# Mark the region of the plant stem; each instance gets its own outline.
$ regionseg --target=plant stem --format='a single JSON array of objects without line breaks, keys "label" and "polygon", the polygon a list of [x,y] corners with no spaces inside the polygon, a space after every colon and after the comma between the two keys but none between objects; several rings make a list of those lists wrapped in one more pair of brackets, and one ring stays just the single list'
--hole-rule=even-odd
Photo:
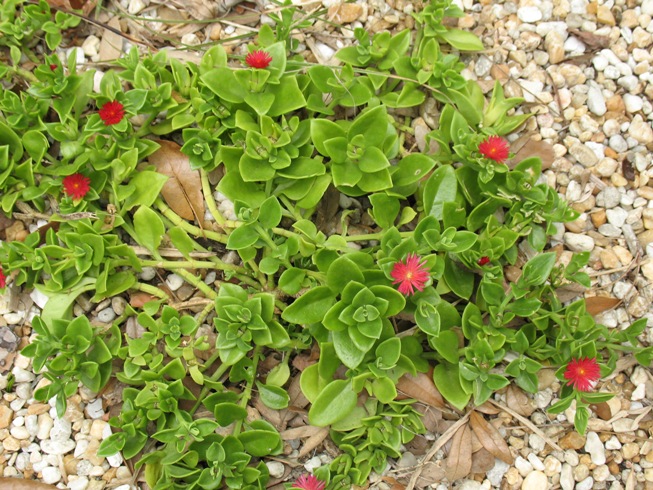
[{"label": "plant stem", "polygon": [[180,217],[168,206],[160,199],[159,199],[154,203],[161,213],[175,225],[180,227],[185,231],[197,237],[205,237],[220,243],[227,244],[227,236],[210,230],[205,230],[191,224]]},{"label": "plant stem", "polygon": [[225,228],[225,219],[219,211],[217,207],[216,203],[210,188],[210,184],[207,173],[204,169],[200,169],[200,174],[203,194],[207,204],[208,209],[215,220],[221,227]]},{"label": "plant stem", "polygon": [[143,283],[137,283],[130,288],[132,289],[144,292],[165,300],[169,300],[170,298],[166,293],[159,288],[155,286]]},{"label": "plant stem", "polygon": [[[197,398],[195,405],[191,408],[189,412],[191,415],[195,413],[201,404],[203,400],[211,388],[207,386],[203,386],[201,391]],[[217,381],[231,366],[222,363],[216,370],[208,379],[211,381]],[[210,358],[211,364],[207,362],[204,366],[204,370],[208,369],[211,365],[217,358],[217,356],[214,358],[216,359]]]},{"label": "plant stem", "polygon": [[[251,398],[254,383],[256,379],[256,375],[259,359],[259,355],[261,347],[257,345],[254,347],[252,355],[252,366],[251,370],[252,376],[248,381],[244,391],[241,396],[240,405],[241,407],[246,408]],[[238,435],[242,427],[242,420],[236,420],[233,427],[232,435]]]}]

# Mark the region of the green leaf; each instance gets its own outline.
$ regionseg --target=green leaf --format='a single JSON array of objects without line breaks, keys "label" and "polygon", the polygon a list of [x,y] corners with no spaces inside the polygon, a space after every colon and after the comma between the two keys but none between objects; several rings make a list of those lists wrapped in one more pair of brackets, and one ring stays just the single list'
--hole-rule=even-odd
[{"label": "green leaf", "polygon": [[456,408],[462,411],[466,406],[471,398],[471,394],[464,390],[461,384],[459,373],[459,369],[457,364],[442,363],[435,366],[433,373],[434,383],[444,398]]},{"label": "green leaf", "polygon": [[524,266],[522,270],[522,275],[519,281],[530,287],[538,286],[544,283],[549,276],[556,262],[556,252],[550,252],[538,255],[529,260]]},{"label": "green leaf", "polygon": [[346,417],[350,411],[355,408],[357,401],[357,396],[352,388],[351,381],[347,380],[334,380],[324,388],[313,403],[309,411],[309,421],[311,425],[322,427],[332,424]]},{"label": "green leaf", "polygon": [[298,324],[307,324],[321,322],[327,312],[335,302],[336,296],[330,288],[326,286],[318,286],[304,294],[283,311],[282,317],[285,321]]},{"label": "green leaf", "polygon": [[424,188],[423,197],[425,212],[439,220],[443,220],[443,204],[446,202],[455,202],[457,191],[457,181],[453,167],[449,165],[445,165],[436,169],[429,178]]},{"label": "green leaf", "polygon": [[133,220],[134,224],[134,229],[138,243],[152,252],[156,251],[160,245],[163,236],[165,232],[165,227],[161,218],[156,212],[145,206],[141,206],[134,214]]},{"label": "green leaf", "polygon": [[169,177],[154,171],[141,171],[135,173],[128,185],[123,185],[119,186],[118,190],[126,193],[126,197],[122,209],[127,210],[139,205],[144,206],[150,206],[155,202],[156,198],[160,196],[163,186]]},{"label": "green leaf", "polygon": [[462,51],[482,51],[484,47],[480,39],[475,35],[470,32],[451,28],[443,32],[439,33],[439,37],[455,48]]},{"label": "green leaf", "polygon": [[265,384],[257,382],[257,386],[259,390],[259,395],[263,404],[272,409],[277,410],[281,410],[287,408],[289,403],[290,398],[286,390],[280,387]]},{"label": "green leaf", "polygon": [[190,253],[195,250],[195,243],[193,239],[180,227],[173,227],[168,231],[168,235],[173,245],[186,259],[190,260]]},{"label": "green leaf", "polygon": [[343,291],[345,287],[351,282],[364,283],[365,281],[363,274],[360,270],[359,266],[347,257],[343,255],[331,263],[327,272],[327,285],[336,293]]},{"label": "green leaf", "polygon": [[276,197],[271,196],[262,203],[260,207],[258,221],[265,229],[270,229],[277,226],[280,222],[282,217],[282,209]]},{"label": "green leaf", "polygon": [[400,210],[399,198],[382,193],[377,193],[369,196],[369,199],[372,205],[372,209],[370,212],[373,218],[380,227],[386,229],[392,227],[397,216]]},{"label": "green leaf", "polygon": [[229,235],[226,246],[229,250],[239,250],[244,249],[253,245],[257,242],[260,236],[253,223],[247,223],[238,227]]}]

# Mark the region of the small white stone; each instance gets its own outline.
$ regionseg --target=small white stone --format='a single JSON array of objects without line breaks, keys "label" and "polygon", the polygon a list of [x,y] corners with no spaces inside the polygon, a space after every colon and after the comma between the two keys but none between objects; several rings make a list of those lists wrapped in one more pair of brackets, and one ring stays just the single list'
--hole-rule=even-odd
[{"label": "small white stone", "polygon": [[141,272],[139,275],[140,279],[147,282],[155,278],[156,276],[156,269],[152,267],[143,267]]},{"label": "small white stone", "polygon": [[540,471],[533,471],[527,475],[522,484],[521,489],[526,490],[546,490],[549,488],[549,484],[548,479],[544,473]]},{"label": "small white stone", "polygon": [[320,42],[315,43],[315,48],[318,52],[319,56],[321,57],[323,61],[328,61],[335,55],[335,50],[329,46]]},{"label": "small white stone", "polygon": [[166,279],[166,283],[168,287],[169,287],[171,291],[175,291],[179,289],[184,283],[184,279],[180,276],[176,274],[173,273],[168,275]]},{"label": "small white stone", "polygon": [[47,454],[58,455],[62,455],[67,453],[71,451],[75,448],[76,443],[74,440],[56,441],[47,439],[41,442],[40,446],[42,451]]},{"label": "small white stone", "polygon": [[645,15],[653,16],[653,0],[643,0],[641,4],[641,10],[642,14],[647,14]]},{"label": "small white stone", "polygon": [[105,457],[110,466],[116,468],[120,466],[123,462],[123,459],[121,454],[120,453],[116,453],[116,454],[109,456]]},{"label": "small white stone", "polygon": [[144,9],[147,5],[143,0],[130,0],[128,8],[128,12],[132,15],[136,15]]},{"label": "small white stone", "polygon": [[600,89],[593,86],[589,88],[588,94],[587,105],[590,111],[594,114],[598,116],[604,115],[607,111],[605,99]]},{"label": "small white stone", "polygon": [[[646,387],[644,383],[637,385],[636,389],[632,392],[631,399],[633,401],[637,401],[642,400],[646,398]],[[15,436],[14,436],[14,437],[19,438]],[[13,435],[13,431],[12,434]]]},{"label": "small white stone", "polygon": [[103,409],[102,399],[99,398],[86,405],[85,411],[86,415],[92,419],[98,419],[104,416],[105,413]]},{"label": "small white stone", "polygon": [[517,13],[518,17],[522,22],[527,23],[533,23],[537,22],[542,19],[543,16],[541,11],[538,7],[532,6],[525,6],[518,9]]},{"label": "small white stone", "polygon": [[598,435],[596,432],[591,431],[587,433],[585,446],[584,448],[590,455],[592,463],[599,465],[605,464],[606,460],[605,452],[605,448]]},{"label": "small white stone", "polygon": [[195,46],[201,43],[200,39],[198,38],[196,34],[192,33],[188,33],[183,35],[181,39],[181,43],[187,46]]},{"label": "small white stone", "polygon": [[35,289],[30,293],[30,297],[39,308],[43,309],[49,298],[49,297],[37,289]]},{"label": "small white stone", "polygon": [[55,467],[47,466],[41,470],[43,481],[48,484],[54,484],[60,481],[62,476],[59,468]]},{"label": "small white stone", "polygon": [[16,366],[12,370],[13,376],[14,374],[14,379],[16,383],[26,383],[31,382],[35,379],[35,375],[31,372]]},{"label": "small white stone", "polygon": [[628,149],[628,144],[621,134],[617,134],[609,137],[609,145],[611,149],[618,153],[625,153]]},{"label": "small white stone", "polygon": [[10,433],[13,438],[20,440],[25,440],[30,439],[30,434],[26,427],[22,426],[18,426],[20,427],[13,427],[10,429]]},{"label": "small white stone", "polygon": [[606,216],[608,222],[616,227],[621,228],[625,223],[625,222],[628,217],[628,212],[622,208],[615,208],[606,210]]},{"label": "small white stone", "polygon": [[573,474],[573,469],[571,465],[567,463],[563,463],[560,475],[560,485],[563,490],[573,490],[575,485],[575,480]]},{"label": "small white stone", "polygon": [[529,437],[529,445],[536,453],[542,451],[544,448],[546,444],[545,440],[540,436],[537,434],[530,434]]},{"label": "small white stone", "polygon": [[66,441],[70,439],[72,432],[72,426],[70,422],[66,419],[56,418],[53,427],[50,432],[50,438],[54,441]]},{"label": "small white stone", "polygon": [[71,476],[69,477],[68,488],[70,490],[84,490],[88,487],[89,481],[87,477],[83,476],[79,476],[75,479]]},{"label": "small white stone", "polygon": [[281,462],[273,461],[269,461],[265,463],[272,478],[281,478],[284,474],[285,470],[285,466]]},{"label": "small white stone", "polygon": [[621,449],[622,445],[618,438],[617,437],[613,435],[612,437],[605,442],[605,448],[609,450],[616,450]]},{"label": "small white stone", "polygon": [[497,458],[494,465],[486,474],[487,479],[489,480],[493,487],[500,487],[503,477],[510,467],[511,466]]},{"label": "small white stone", "polygon": [[100,45],[100,40],[97,36],[93,35],[89,35],[82,44],[82,48],[83,52],[88,58],[92,58],[98,56],[98,52]]},{"label": "small white stone", "polygon": [[594,486],[594,479],[591,477],[587,477],[581,481],[576,484],[575,489],[576,490],[590,490],[595,487]]},{"label": "small white stone", "polygon": [[313,473],[313,471],[321,466],[322,466],[322,462],[319,457],[315,456],[308,460],[304,465],[304,467],[309,473]]},{"label": "small white stone", "polygon": [[598,54],[593,58],[592,62],[594,67],[596,71],[603,71],[609,64],[609,63],[608,59],[600,54]]},{"label": "small white stone", "polygon": [[641,97],[631,94],[624,94],[623,99],[626,110],[630,113],[638,112],[638,111],[642,110],[644,103]]},{"label": "small white stone", "polygon": [[115,313],[111,307],[108,307],[98,312],[97,317],[98,321],[102,322],[103,323],[109,323],[113,321],[116,317]]},{"label": "small white stone", "polygon": [[531,464],[534,470],[540,471],[544,471],[545,467],[541,460],[533,453],[529,453],[527,458],[528,460]]},{"label": "small white stone", "polygon": [[565,243],[569,249],[576,252],[591,251],[594,249],[595,243],[593,238],[589,236],[582,234],[567,232],[562,236]]}]

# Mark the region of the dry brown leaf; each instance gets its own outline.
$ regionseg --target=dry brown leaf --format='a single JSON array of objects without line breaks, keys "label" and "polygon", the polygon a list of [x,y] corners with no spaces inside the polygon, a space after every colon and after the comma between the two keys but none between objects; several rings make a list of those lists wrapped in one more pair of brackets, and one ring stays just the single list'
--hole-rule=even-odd
[{"label": "dry brown leaf", "polygon": [[321,431],[323,428],[314,426],[307,425],[302,425],[304,426],[295,427],[284,430],[280,432],[280,436],[282,440],[288,440],[305,438],[310,437]]},{"label": "dry brown leaf", "polygon": [[415,376],[408,374],[401,377],[397,384],[397,391],[430,406],[442,409],[445,408],[445,403],[440,393],[435,386],[432,378],[429,374],[423,373],[419,373]]},{"label": "dry brown leaf", "polygon": [[417,481],[417,487],[422,488],[427,487],[435,483],[439,483],[446,477],[446,473],[444,469],[436,463],[429,461],[423,467],[419,477]]},{"label": "dry brown leaf", "polygon": [[556,295],[560,301],[564,303],[569,302],[574,299],[582,295],[588,289],[583,286],[579,284],[574,283],[570,283],[556,289],[555,291]]},{"label": "dry brown leaf", "polygon": [[489,403],[487,402],[486,402],[481,405],[475,408],[475,410],[484,414],[489,415],[494,415],[500,412],[501,411]]},{"label": "dry brown leaf", "polygon": [[31,480],[27,480],[16,478],[4,478],[0,477],[0,489],[5,490],[56,490],[56,487],[51,485]]},{"label": "dry brown leaf", "polygon": [[398,482],[395,478],[387,476],[385,476],[381,478],[384,482],[391,486],[389,490],[405,490],[405,486]]},{"label": "dry brown leaf", "polygon": [[533,413],[535,409],[531,399],[518,387],[510,385],[506,392],[506,404],[522,416],[529,417]]},{"label": "dry brown leaf", "polygon": [[340,192],[333,186],[329,186],[324,196],[320,201],[317,208],[316,221],[316,226],[320,231],[327,232],[329,227],[331,226],[339,209]]},{"label": "dry brown leaf", "polygon": [[513,464],[513,457],[506,442],[497,429],[486,421],[482,415],[475,411],[470,414],[470,425],[475,434],[484,448],[496,457],[508,464]]},{"label": "dry brown leaf", "polygon": [[552,145],[545,141],[533,139],[532,135],[527,133],[519,138],[511,144],[511,151],[515,153],[514,157],[509,160],[507,164],[510,168],[514,168],[518,163],[527,158],[532,157],[539,157],[542,162],[542,171],[550,168],[555,158],[555,153]]},{"label": "dry brown leaf", "polygon": [[[123,37],[111,30],[107,29],[103,32],[98,52],[99,54],[99,61],[112,61],[118,59],[122,53],[123,43]],[[114,15],[107,23],[107,25],[113,28],[117,31],[121,31],[120,22],[118,17]]]},{"label": "dry brown leaf", "polygon": [[81,9],[84,15],[87,15],[95,8],[96,4],[94,1],[80,0],[47,0],[47,3],[51,6],[58,9],[67,10],[79,10]]},{"label": "dry brown leaf", "polygon": [[592,51],[606,48],[610,46],[611,42],[608,36],[594,34],[588,31],[581,31],[577,29],[569,29],[568,33],[576,37],[586,45],[588,49]]},{"label": "dry brown leaf", "polygon": [[484,474],[488,471],[494,466],[495,462],[495,456],[488,451],[484,448],[482,448],[477,452],[472,455],[472,461],[471,474]]},{"label": "dry brown leaf", "polygon": [[329,427],[322,427],[320,431],[307,438],[299,452],[298,457],[300,459],[312,452],[316,448],[326,439],[329,434]]},{"label": "dry brown leaf", "polygon": [[597,296],[592,297],[585,298],[586,308],[587,312],[591,315],[594,316],[614,308],[621,303],[621,300],[611,297]]},{"label": "dry brown leaf", "polygon": [[254,406],[258,411],[262,418],[274,426],[278,431],[283,429],[286,427],[282,427],[282,414],[280,413],[288,409],[280,410],[275,410],[268,407],[261,401],[260,397],[254,397]]},{"label": "dry brown leaf", "polygon": [[449,482],[453,482],[461,479],[470,474],[472,463],[472,439],[469,424],[465,424],[457,430],[452,439],[452,445],[446,460],[445,473]]},{"label": "dry brown leaf", "polygon": [[146,302],[153,301],[157,299],[157,297],[145,292],[138,291],[130,294],[129,304],[134,308],[141,308]]},{"label": "dry brown leaf", "polygon": [[157,140],[160,145],[159,149],[147,158],[150,163],[155,166],[158,172],[170,177],[163,187],[161,193],[165,201],[176,214],[187,220],[195,220],[202,224],[205,211],[204,200],[201,188],[201,180],[199,171],[191,170],[188,156],[181,153],[179,145],[171,141]]}]

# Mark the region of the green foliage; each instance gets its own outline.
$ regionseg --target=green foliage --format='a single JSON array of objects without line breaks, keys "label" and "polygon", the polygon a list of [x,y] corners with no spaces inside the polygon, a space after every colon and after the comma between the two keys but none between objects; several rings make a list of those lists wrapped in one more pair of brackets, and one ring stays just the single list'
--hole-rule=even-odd
[{"label": "green foliage", "polygon": [[[53,17],[45,0],[36,3],[12,0],[0,7],[0,44],[8,47],[8,61],[0,64],[0,78],[8,86],[25,76],[27,90],[5,90],[0,97],[0,206],[8,216],[17,209],[49,218],[49,223],[17,240],[0,244],[0,270],[14,285],[40,289],[50,300],[32,325],[36,336],[23,351],[49,382],[34,394],[41,401],[55,397],[59,415],[80,383],[98,392],[113,374],[124,386],[122,411],[109,421],[117,431],[102,442],[99,455],[142,456],[138,464],[152,490],[238,488],[263,490],[270,480],[264,458],[282,453],[282,439],[272,424],[248,417],[253,396],[272,411],[290,407],[292,357],[303,349],[319,348],[319,360],[303,369],[300,380],[311,424],[331,427],[331,437],[343,453],[316,473],[332,488],[365,485],[371,471],[379,472],[424,427],[410,400],[397,400],[400,377],[432,371],[433,383],[450,405],[463,412],[469,403],[482,404],[510,383],[536,393],[538,370],[554,365],[562,382],[566,363],[580,357],[604,358],[602,376],[614,370],[620,351],[633,352],[640,363],[650,365],[653,348],[639,345],[645,319],[620,330],[596,324],[582,300],[562,305],[555,290],[572,282],[589,287],[588,254],[575,254],[565,266],[546,246],[559,225],[578,216],[541,178],[541,159],[532,156],[510,167],[478,150],[488,137],[510,134],[530,116],[514,112],[523,100],[506,97],[498,82],[487,100],[477,82],[464,80],[458,50],[481,50],[477,36],[445,26],[444,19],[464,14],[448,0],[431,0],[415,17],[418,32],[376,33],[354,30],[356,44],[337,52],[341,67],[308,64],[297,55],[294,31],[311,23],[287,0],[269,15],[275,27],[263,26],[248,51],[263,50],[272,58],[268,67],[252,68],[218,44],[208,49],[197,63],[168,59],[165,51],[143,56],[134,48],[103,74],[97,88],[95,70],[78,71],[74,52],[66,62],[33,49],[42,37],[51,51],[78,18],[57,12]],[[129,306],[109,327],[92,326],[86,317],[71,318],[74,304],[86,292],[96,302],[130,291],[153,295],[141,308]],[[168,289],[138,282],[144,266],[175,273],[201,294],[173,309]],[[434,100],[440,115],[437,127],[425,137],[434,153],[413,152],[409,121],[428,97]],[[558,413],[576,403],[576,429],[586,429],[590,404],[608,399],[604,392],[580,392],[565,384],[551,412]],[[196,224],[180,217],[179,201],[191,203]],[[77,195],[65,183],[73,175],[89,186]],[[239,263],[218,256],[225,249],[238,252]],[[19,62],[24,54],[34,63],[33,73],[23,69]],[[507,266],[522,273],[517,279],[503,275]],[[347,210],[338,209],[350,196],[356,198]],[[171,159],[181,163],[172,170],[163,168]],[[180,312],[201,305],[195,316]],[[171,141],[181,143],[170,159]]]}]

